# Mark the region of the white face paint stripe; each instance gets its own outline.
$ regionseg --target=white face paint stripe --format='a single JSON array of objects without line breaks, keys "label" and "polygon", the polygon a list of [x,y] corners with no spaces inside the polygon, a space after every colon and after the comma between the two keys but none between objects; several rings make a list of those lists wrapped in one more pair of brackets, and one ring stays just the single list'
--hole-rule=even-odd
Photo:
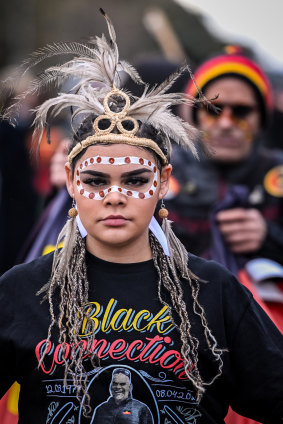
[{"label": "white face paint stripe", "polygon": [[153,162],[143,158],[139,157],[125,156],[127,157],[110,157],[96,156],[87,159],[79,165],[79,169],[80,171],[89,166],[95,164],[117,165],[121,165],[134,164],[144,165],[149,167],[155,172],[157,171],[156,166]]},{"label": "white face paint stripe", "polygon": [[[126,196],[135,198],[144,199],[151,198],[155,192],[158,184],[157,181],[158,178],[157,167],[153,162],[143,158],[139,157],[135,157],[129,156],[116,158],[112,157],[95,156],[87,159],[80,164],[76,172],[76,179],[77,189],[80,194],[89,199],[96,200],[101,200],[110,193],[118,192]],[[114,165],[122,165],[135,164],[142,165],[148,167],[153,170],[154,174],[154,179],[152,184],[148,191],[144,193],[132,190],[128,190],[124,188],[117,186],[111,186],[107,189],[96,192],[90,192],[84,189],[81,183],[80,178],[80,173],[86,168],[90,166],[96,164]]]}]

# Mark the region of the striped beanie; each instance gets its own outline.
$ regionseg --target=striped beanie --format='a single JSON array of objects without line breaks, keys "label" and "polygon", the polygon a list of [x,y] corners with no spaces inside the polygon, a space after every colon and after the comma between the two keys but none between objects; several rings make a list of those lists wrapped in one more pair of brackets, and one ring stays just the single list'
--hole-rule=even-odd
[{"label": "striped beanie", "polygon": [[[221,77],[230,76],[238,77],[251,85],[260,104],[262,121],[263,127],[266,122],[267,116],[271,113],[273,106],[272,91],[270,83],[266,75],[260,67],[255,62],[243,55],[241,51],[239,52],[237,48],[232,49],[230,45],[230,49],[226,48],[227,53],[211,58],[204,62],[194,73],[194,78],[196,85],[191,79],[186,88],[186,93],[194,97],[198,96],[197,86],[203,93],[208,84]],[[197,109],[193,108],[193,118],[196,122],[196,115]]]}]

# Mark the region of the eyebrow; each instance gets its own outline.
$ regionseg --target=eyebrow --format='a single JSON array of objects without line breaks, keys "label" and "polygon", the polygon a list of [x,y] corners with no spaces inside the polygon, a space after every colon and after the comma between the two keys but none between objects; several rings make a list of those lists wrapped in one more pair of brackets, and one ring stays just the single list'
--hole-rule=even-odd
[{"label": "eyebrow", "polygon": [[[139,169],[127,172],[121,174],[122,177],[134,176],[139,175],[145,173],[152,173],[152,171],[150,169],[146,168],[141,168],[143,169]],[[88,174],[94,176],[98,176],[103,177],[105,178],[110,176],[109,174],[93,170],[84,170],[86,171],[82,171],[81,174]]]}]

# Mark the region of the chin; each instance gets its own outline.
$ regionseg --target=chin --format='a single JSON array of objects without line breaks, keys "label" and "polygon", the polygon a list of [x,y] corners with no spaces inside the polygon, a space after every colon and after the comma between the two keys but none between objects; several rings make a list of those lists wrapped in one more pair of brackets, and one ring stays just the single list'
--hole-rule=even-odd
[{"label": "chin", "polygon": [[115,231],[112,232],[102,236],[101,233],[99,238],[95,237],[91,237],[96,240],[99,244],[107,246],[109,248],[120,248],[128,246],[132,242],[133,238],[132,235],[130,236],[126,234],[120,234]]},{"label": "chin", "polygon": [[237,153],[232,151],[227,151],[226,149],[223,151],[215,151],[213,156],[212,157],[213,160],[217,162],[226,163],[234,163],[242,161],[244,159],[243,155]]}]

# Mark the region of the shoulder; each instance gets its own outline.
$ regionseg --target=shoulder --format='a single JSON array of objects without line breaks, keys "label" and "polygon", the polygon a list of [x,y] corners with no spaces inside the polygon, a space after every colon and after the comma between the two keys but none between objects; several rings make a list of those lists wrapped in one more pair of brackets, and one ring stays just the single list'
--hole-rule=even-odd
[{"label": "shoulder", "polygon": [[0,283],[1,289],[8,285],[12,287],[17,284],[31,286],[37,285],[41,286],[47,282],[50,277],[51,273],[53,257],[53,252],[51,253],[40,257],[28,263],[17,265],[12,268],[2,275],[0,279]]},{"label": "shoulder", "polygon": [[[198,283],[195,287],[195,293],[197,293],[199,303],[203,309],[209,326],[218,343],[224,347],[230,346],[233,341],[241,323],[248,322],[252,324],[253,319],[247,319],[249,312],[257,308],[256,303],[251,292],[242,284],[241,284],[233,274],[221,265],[213,261],[209,261],[189,254],[189,269],[198,277]],[[191,297],[187,296],[187,302],[188,308],[193,309]],[[194,287],[194,280],[192,284]]]},{"label": "shoulder", "polygon": [[188,253],[188,264],[189,268],[199,279],[207,281],[220,280],[225,280],[229,279],[234,278],[232,274],[223,266],[216,262],[212,260],[207,260],[195,255],[191,253]]},{"label": "shoulder", "polygon": [[246,306],[251,302],[252,295],[249,290],[244,287],[230,271],[223,266],[214,261],[204,259],[189,253],[188,256],[188,266],[191,272],[199,279],[202,295],[209,297],[211,294],[211,299],[222,301],[230,299],[234,297],[235,302],[239,298],[243,307],[243,302]]},{"label": "shoulder", "polygon": [[111,411],[115,406],[115,403],[112,397],[110,397],[104,402],[103,402],[97,406],[95,410],[95,415],[97,419],[98,415],[102,418],[107,410],[108,415]]},{"label": "shoulder", "polygon": [[[13,322],[21,322],[24,316],[34,317],[35,311],[40,302],[35,300],[37,292],[48,282],[51,274],[53,254],[49,254],[33,261],[29,263],[15,266],[4,274],[0,279],[0,309],[1,315],[0,319],[2,328],[3,328],[3,320],[10,321],[6,324],[8,329]],[[45,304],[44,308],[47,308],[47,302]]]},{"label": "shoulder", "polygon": [[260,150],[259,154],[259,158],[260,156],[262,160],[267,161],[270,165],[271,166],[276,165],[283,164],[283,150],[277,149],[269,149],[264,147]]},{"label": "shoulder", "polygon": [[104,409],[109,408],[109,406],[113,403],[113,398],[112,397],[108,398],[108,399],[97,406],[96,411],[100,411]]},{"label": "shoulder", "polygon": [[132,399],[128,401],[129,404],[137,410],[147,411],[148,410],[149,412],[149,409],[147,405],[139,400],[135,399]]}]

